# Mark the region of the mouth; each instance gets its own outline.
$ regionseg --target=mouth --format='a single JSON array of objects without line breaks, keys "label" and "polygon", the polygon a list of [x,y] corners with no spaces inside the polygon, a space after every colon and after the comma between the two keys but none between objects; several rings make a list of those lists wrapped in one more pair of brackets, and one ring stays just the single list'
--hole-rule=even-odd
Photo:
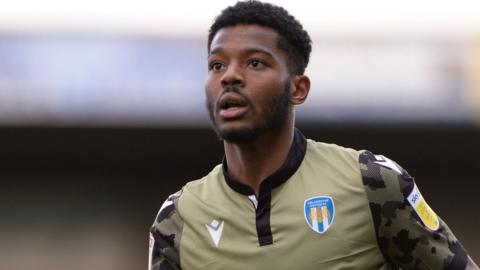
[{"label": "mouth", "polygon": [[229,93],[225,93],[220,99],[218,105],[219,110],[218,110],[220,117],[226,120],[238,119],[245,115],[248,111],[248,102],[242,97],[237,94]]}]

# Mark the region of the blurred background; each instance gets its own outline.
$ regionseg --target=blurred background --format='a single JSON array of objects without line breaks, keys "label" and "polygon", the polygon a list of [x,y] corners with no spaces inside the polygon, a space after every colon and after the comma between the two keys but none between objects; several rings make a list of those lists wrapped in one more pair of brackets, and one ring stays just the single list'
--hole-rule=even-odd
[{"label": "blurred background", "polygon": [[[215,15],[235,1],[85,0],[81,1],[39,0],[0,1],[0,269],[116,269],[121,270],[146,269],[148,229],[164,199],[188,181],[201,177],[222,160],[223,147],[209,127],[203,88],[206,71],[206,35]],[[430,205],[449,225],[476,261],[480,261],[479,211],[480,127],[480,11],[477,1],[353,1],[285,1],[272,1],[283,6],[301,21],[313,39],[313,52],[307,73],[312,80],[312,89],[307,103],[297,108],[297,126],[310,138],[383,154],[395,160],[412,174]]]}]

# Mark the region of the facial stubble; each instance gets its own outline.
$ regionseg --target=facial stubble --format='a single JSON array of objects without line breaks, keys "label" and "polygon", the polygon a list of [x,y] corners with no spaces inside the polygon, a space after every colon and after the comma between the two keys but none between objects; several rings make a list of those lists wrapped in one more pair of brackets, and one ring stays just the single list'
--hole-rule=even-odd
[{"label": "facial stubble", "polygon": [[[284,83],[283,90],[279,94],[271,97],[264,105],[262,109],[263,113],[263,121],[256,121],[253,126],[231,131],[220,129],[215,119],[215,110],[214,101],[209,101],[207,98],[207,108],[211,122],[212,127],[220,140],[224,140],[231,143],[247,143],[253,141],[266,132],[271,131],[279,130],[285,126],[289,115],[290,97],[290,88],[291,82],[289,79]],[[232,87],[227,90],[243,96],[239,89],[235,87]]]}]

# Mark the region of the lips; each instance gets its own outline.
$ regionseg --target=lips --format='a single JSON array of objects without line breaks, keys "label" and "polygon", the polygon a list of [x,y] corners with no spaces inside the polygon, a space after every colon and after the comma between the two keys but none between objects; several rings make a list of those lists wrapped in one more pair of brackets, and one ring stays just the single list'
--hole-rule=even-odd
[{"label": "lips", "polygon": [[234,93],[225,93],[220,99],[218,103],[219,113],[220,117],[226,120],[236,119],[241,117],[245,115],[248,111],[248,104],[247,100],[238,94]]}]

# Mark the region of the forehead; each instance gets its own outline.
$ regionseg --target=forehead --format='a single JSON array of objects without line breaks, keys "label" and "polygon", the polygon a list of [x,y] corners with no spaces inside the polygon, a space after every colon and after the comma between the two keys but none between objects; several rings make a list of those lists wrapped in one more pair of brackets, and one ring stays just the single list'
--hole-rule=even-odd
[{"label": "forehead", "polygon": [[217,32],[212,40],[210,50],[211,52],[219,49],[234,48],[242,49],[243,48],[261,48],[266,49],[274,53],[280,53],[277,45],[279,36],[276,31],[267,27],[256,25],[238,25],[222,28]]}]

